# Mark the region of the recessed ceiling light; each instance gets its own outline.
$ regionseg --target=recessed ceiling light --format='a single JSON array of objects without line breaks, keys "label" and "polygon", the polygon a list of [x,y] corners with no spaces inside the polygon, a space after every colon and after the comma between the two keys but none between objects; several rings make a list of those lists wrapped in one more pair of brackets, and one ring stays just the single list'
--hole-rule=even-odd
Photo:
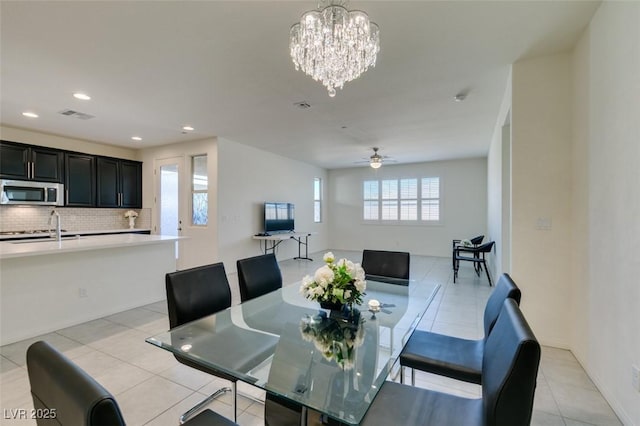
[{"label": "recessed ceiling light", "polygon": [[86,94],[78,92],[73,94],[74,97],[80,100],[89,100],[92,98]]},{"label": "recessed ceiling light", "polygon": [[31,112],[30,112],[26,111],[28,112],[23,112],[22,115],[26,117],[33,118],[38,118],[39,116],[38,114]]},{"label": "recessed ceiling light", "polygon": [[138,136],[135,136],[131,137],[132,140],[137,141],[141,141],[142,139],[142,138]]},{"label": "recessed ceiling light", "polygon": [[186,131],[191,131],[196,130],[193,127],[189,126],[183,126],[183,128],[182,129]]}]

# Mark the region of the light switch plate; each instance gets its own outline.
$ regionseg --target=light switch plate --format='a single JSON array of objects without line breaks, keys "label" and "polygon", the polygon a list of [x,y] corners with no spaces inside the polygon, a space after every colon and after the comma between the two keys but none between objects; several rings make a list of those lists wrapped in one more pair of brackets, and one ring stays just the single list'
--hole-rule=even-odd
[{"label": "light switch plate", "polygon": [[633,365],[632,366],[632,385],[634,389],[638,392],[640,392],[640,370],[637,366]]}]

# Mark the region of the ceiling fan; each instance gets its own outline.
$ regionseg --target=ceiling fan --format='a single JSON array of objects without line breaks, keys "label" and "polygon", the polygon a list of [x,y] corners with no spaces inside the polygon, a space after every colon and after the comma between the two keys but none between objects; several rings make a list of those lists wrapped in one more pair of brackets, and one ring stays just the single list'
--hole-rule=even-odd
[{"label": "ceiling fan", "polygon": [[372,168],[377,169],[381,167],[384,162],[395,162],[397,161],[386,155],[381,155],[378,153],[379,149],[378,147],[373,147],[373,155],[363,161],[359,161],[356,163],[364,163],[364,162],[368,163]]}]

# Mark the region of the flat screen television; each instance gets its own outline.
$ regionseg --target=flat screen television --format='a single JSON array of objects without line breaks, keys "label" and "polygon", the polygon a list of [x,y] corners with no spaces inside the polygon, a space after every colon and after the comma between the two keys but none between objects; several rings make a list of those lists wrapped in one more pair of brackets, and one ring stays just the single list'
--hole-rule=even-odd
[{"label": "flat screen television", "polygon": [[292,232],[295,228],[294,213],[295,209],[294,204],[290,203],[270,202],[264,202],[264,232],[268,234],[282,232]]}]

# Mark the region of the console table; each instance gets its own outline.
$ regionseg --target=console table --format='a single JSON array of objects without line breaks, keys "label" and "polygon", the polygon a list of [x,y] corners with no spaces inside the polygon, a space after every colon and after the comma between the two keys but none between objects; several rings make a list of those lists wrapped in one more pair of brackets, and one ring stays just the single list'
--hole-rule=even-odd
[{"label": "console table", "polygon": [[[272,253],[275,255],[275,249],[284,241],[292,239],[298,242],[298,256],[293,259],[308,260],[313,260],[308,257],[308,237],[316,233],[308,232],[286,232],[284,233],[276,233],[268,235],[254,235],[253,239],[259,240],[263,251],[265,254]],[[301,251],[304,245],[305,252],[304,257]]]}]

